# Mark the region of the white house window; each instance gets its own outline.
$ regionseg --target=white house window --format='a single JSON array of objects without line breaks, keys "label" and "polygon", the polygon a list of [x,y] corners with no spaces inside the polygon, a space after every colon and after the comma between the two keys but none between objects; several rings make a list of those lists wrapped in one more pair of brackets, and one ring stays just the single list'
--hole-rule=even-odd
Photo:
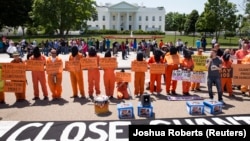
[{"label": "white house window", "polygon": [[103,26],[103,30],[107,29],[106,28],[104,24]]},{"label": "white house window", "polygon": [[159,30],[161,30],[161,25],[159,25]]},{"label": "white house window", "polygon": [[153,16],[152,19],[152,21],[155,21],[155,16]]},{"label": "white house window", "polygon": [[132,21],[132,16],[129,16],[129,21]]},{"label": "white house window", "polygon": [[100,26],[96,25],[97,28]]},{"label": "white house window", "polygon": [[142,19],[141,15],[140,17],[139,15],[139,21],[143,20]]},{"label": "white house window", "polygon": [[115,16],[113,16],[113,21],[115,21]]},{"label": "white house window", "polygon": [[114,24],[113,26],[113,30],[115,30],[116,29]]},{"label": "white house window", "polygon": [[123,21],[123,16],[121,16],[121,21]]},{"label": "white house window", "polygon": [[103,21],[105,21],[105,16],[103,16]]},{"label": "white house window", "polygon": [[153,28],[155,28],[154,24],[152,27]]},{"label": "white house window", "polygon": [[145,27],[146,31],[148,29],[148,25],[146,25]]},{"label": "white house window", "polygon": [[139,30],[141,30],[142,26],[140,24],[139,26]]},{"label": "white house window", "polygon": [[145,20],[148,21],[148,16],[146,16]]},{"label": "white house window", "polygon": [[159,21],[162,21],[162,17],[160,15],[159,17]]}]

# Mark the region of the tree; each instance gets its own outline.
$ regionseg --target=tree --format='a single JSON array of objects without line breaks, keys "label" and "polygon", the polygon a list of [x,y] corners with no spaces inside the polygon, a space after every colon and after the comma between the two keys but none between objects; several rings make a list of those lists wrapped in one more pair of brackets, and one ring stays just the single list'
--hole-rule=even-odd
[{"label": "tree", "polygon": [[32,19],[38,24],[36,25],[40,25],[44,26],[47,30],[50,29],[54,30],[55,32],[59,32],[59,35],[64,35],[65,31],[68,35],[68,31],[73,28],[80,27],[84,21],[89,20],[97,13],[95,8],[96,4],[95,1],[91,0],[34,0],[32,14]]},{"label": "tree", "polygon": [[32,1],[34,0],[11,0],[7,1],[5,0],[1,0],[0,3],[0,10],[1,8],[0,17],[0,28],[2,28],[4,26],[16,27],[21,26],[24,30],[24,26],[31,22],[31,20],[29,16],[29,13],[32,9]]},{"label": "tree", "polygon": [[177,12],[170,12],[166,14],[165,17],[165,30],[168,31],[179,31],[182,35],[183,28],[184,30],[184,25],[186,17],[186,15],[185,14],[181,14]]},{"label": "tree", "polygon": [[199,14],[197,10],[193,10],[187,17],[187,19],[185,23],[184,28],[185,34],[188,34],[192,32],[195,33],[196,29],[196,23],[199,17]]},{"label": "tree", "polygon": [[215,36],[217,40],[217,42],[221,31],[230,30],[232,30],[232,23],[233,25],[236,21],[236,17],[235,15],[237,11],[236,6],[237,5],[230,2],[227,1],[229,0],[208,0],[205,4],[204,12],[200,15],[202,15],[198,20],[197,27],[199,30],[208,32],[209,31],[213,31],[215,32]]}]

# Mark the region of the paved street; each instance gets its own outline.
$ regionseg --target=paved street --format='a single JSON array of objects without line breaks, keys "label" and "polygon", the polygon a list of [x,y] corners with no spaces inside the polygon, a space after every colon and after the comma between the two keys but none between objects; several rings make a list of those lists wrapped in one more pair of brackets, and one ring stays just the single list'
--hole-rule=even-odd
[{"label": "paved street", "polygon": [[[132,94],[133,99],[129,100],[118,100],[115,98],[110,101],[109,107],[110,113],[101,116],[94,113],[94,107],[93,102],[89,99],[84,100],[79,98],[73,99],[69,97],[72,96],[72,92],[70,82],[69,73],[65,71],[63,74],[63,88],[62,99],[59,101],[51,101],[51,93],[50,96],[50,101],[45,101],[41,100],[35,101],[32,100],[33,96],[33,90],[32,86],[31,73],[27,70],[27,82],[28,82],[26,91],[27,101],[25,102],[15,103],[15,98],[14,93],[6,93],[6,105],[0,105],[0,116],[3,120],[32,121],[57,121],[61,120],[65,121],[78,120],[118,120],[117,108],[117,104],[124,102],[131,102],[136,109],[139,99],[133,96],[134,87],[134,79],[132,76],[132,81],[129,85],[128,91]],[[165,86],[162,81],[162,91],[160,95],[151,95],[151,99],[153,107],[154,116],[152,117],[153,119],[164,118],[171,118],[192,117],[192,115],[189,115],[186,108],[186,101],[168,101],[166,95]],[[226,92],[223,97],[224,101],[228,104],[223,108],[223,112],[217,116],[224,115],[228,115],[249,114],[250,112],[249,105],[250,97],[243,95],[237,90],[234,91],[236,98],[230,98]],[[131,52],[127,60],[122,60],[120,52],[118,58],[118,67],[130,68],[131,61],[135,59],[136,54],[133,52]],[[208,96],[206,85],[202,83],[201,92],[191,92],[192,95],[198,95],[207,100]],[[88,72],[84,71],[84,85],[86,96],[88,96],[87,73]],[[0,62],[7,62],[11,60],[7,54],[0,54]],[[101,69],[101,91],[104,95],[103,72]],[[182,94],[181,87],[181,82],[178,82],[177,90],[177,94]],[[68,60],[68,55],[60,55],[64,60]],[[136,119],[143,119],[145,118],[137,116],[135,109],[135,118]],[[146,80],[149,80],[149,71],[146,74]],[[40,97],[42,100],[42,93],[40,88]],[[200,115],[203,116],[213,116],[209,114]],[[215,97],[217,100],[217,93],[215,93]],[[131,72],[130,70],[126,70],[127,72]],[[101,54],[102,57],[105,54]]]}]

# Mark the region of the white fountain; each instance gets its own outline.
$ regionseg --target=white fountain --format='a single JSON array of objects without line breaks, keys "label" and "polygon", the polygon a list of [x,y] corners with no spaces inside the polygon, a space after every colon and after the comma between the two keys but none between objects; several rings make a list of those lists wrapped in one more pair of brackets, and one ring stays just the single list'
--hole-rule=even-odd
[{"label": "white fountain", "polygon": [[130,36],[131,37],[133,37],[133,31],[131,31]]}]

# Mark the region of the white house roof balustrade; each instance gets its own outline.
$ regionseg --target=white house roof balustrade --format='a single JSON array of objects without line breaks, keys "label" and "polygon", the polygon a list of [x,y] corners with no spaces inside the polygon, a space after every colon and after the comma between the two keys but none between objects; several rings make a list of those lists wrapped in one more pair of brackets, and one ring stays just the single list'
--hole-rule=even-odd
[{"label": "white house roof balustrade", "polygon": [[123,1],[123,2],[118,3],[110,6],[109,9],[110,12],[136,12],[139,8],[139,7],[128,3]]}]

